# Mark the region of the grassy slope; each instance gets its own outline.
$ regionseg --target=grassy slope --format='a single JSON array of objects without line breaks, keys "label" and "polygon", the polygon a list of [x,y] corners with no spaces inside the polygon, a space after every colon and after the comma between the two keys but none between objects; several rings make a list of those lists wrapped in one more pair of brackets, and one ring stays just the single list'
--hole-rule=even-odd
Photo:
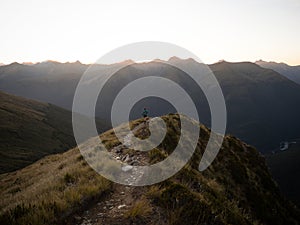
[{"label": "grassy slope", "polygon": [[71,112],[50,104],[40,102],[31,100],[0,92],[0,131],[1,135],[0,144],[0,173],[12,171],[26,166],[48,154],[57,153],[68,150],[76,145],[72,128],[72,117]]},{"label": "grassy slope", "polygon": [[[266,166],[264,158],[253,148],[230,136],[226,137],[220,152],[210,168],[201,174],[197,168],[209,136],[209,130],[201,125],[200,139],[195,153],[189,164],[173,177],[163,182],[150,186],[135,189],[136,196],[132,201],[131,206],[127,208],[124,214],[118,213],[99,224],[213,224],[297,224],[296,221],[300,221],[299,211],[290,203],[283,199]],[[126,186],[110,183],[98,175],[90,169],[80,155],[76,148],[65,153],[47,157],[21,170],[0,176],[0,193],[2,197],[0,203],[0,223],[21,224],[51,224],[61,222],[68,215],[73,215],[79,208],[83,208],[90,199],[97,198],[99,202],[105,202],[101,196],[108,188],[112,192],[118,192],[122,189],[126,190]],[[154,163],[163,159],[168,154],[172,152],[172,148],[178,139],[179,125],[177,115],[170,115],[162,118],[168,123],[168,133],[161,145],[149,152],[149,162]],[[107,146],[112,147],[119,144],[112,131],[107,131],[101,135]],[[142,137],[144,132],[142,131],[136,135]],[[133,121],[134,126],[142,121]],[[92,207],[92,202],[87,207]]]},{"label": "grassy slope", "polygon": [[101,196],[104,192],[108,190],[110,186],[110,182],[101,177],[92,170],[87,165],[79,153],[78,149],[73,149],[61,154],[48,156],[29,166],[18,171],[0,175],[0,187],[1,197],[0,204],[1,213],[0,224],[48,224],[52,220],[52,224],[67,216],[74,211],[86,201]]}]

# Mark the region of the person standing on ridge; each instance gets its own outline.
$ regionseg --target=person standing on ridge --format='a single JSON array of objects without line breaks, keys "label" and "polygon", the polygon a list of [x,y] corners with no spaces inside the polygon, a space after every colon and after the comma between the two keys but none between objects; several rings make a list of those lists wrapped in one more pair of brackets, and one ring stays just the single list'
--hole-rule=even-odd
[{"label": "person standing on ridge", "polygon": [[145,121],[147,121],[148,116],[149,112],[147,109],[148,108],[144,108],[142,115],[143,116]]}]

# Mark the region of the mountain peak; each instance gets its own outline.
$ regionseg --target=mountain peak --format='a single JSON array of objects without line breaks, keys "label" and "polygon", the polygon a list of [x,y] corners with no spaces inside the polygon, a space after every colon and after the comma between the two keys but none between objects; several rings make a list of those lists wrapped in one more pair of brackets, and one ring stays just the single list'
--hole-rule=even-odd
[{"label": "mountain peak", "polygon": [[14,62],[8,65],[13,66],[18,66],[23,65],[17,62]]},{"label": "mountain peak", "polygon": [[78,60],[77,60],[73,63],[76,64],[82,65],[82,63]]},{"label": "mountain peak", "polygon": [[128,59],[123,61],[120,63],[125,64],[132,64],[136,62],[131,59]]},{"label": "mountain peak", "polygon": [[196,60],[190,57],[191,58],[185,58],[187,59],[180,58],[176,56],[171,56],[173,57],[170,57],[168,61],[171,62],[179,62],[177,61],[188,62],[188,63],[191,62],[196,62]]},{"label": "mountain peak", "polygon": [[289,66],[287,63],[281,62],[269,61],[265,61],[260,59],[260,60],[255,61],[255,64],[262,65],[270,64],[274,65]]},{"label": "mountain peak", "polygon": [[60,62],[53,60],[47,60],[43,62],[40,63],[51,64],[62,64]]},{"label": "mountain peak", "polygon": [[173,56],[169,58],[168,61],[171,61],[169,62],[174,61],[181,61],[182,59],[176,56]]},{"label": "mountain peak", "polygon": [[265,63],[267,62],[261,59],[254,62],[257,63]]}]

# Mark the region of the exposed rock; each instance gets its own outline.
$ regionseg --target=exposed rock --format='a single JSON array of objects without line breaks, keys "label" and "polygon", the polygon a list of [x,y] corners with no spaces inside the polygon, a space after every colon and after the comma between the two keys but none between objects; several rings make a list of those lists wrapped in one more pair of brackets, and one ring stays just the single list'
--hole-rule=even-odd
[{"label": "exposed rock", "polygon": [[130,165],[126,165],[122,167],[122,171],[126,172],[131,170],[131,169],[134,167]]},{"label": "exposed rock", "polygon": [[123,161],[127,163],[127,162],[131,161],[131,159],[129,155],[126,155],[125,159]]},{"label": "exposed rock", "polygon": [[116,208],[121,209],[127,206],[124,204],[122,205],[120,205]]}]

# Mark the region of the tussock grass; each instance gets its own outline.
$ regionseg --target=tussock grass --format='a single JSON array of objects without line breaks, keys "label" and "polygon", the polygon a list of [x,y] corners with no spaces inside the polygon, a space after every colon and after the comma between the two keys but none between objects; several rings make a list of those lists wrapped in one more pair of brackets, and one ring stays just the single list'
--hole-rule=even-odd
[{"label": "tussock grass", "polygon": [[168,157],[168,155],[165,151],[155,148],[151,150],[148,153],[149,159],[150,157],[150,162],[152,163],[156,163],[162,161],[166,158]]},{"label": "tussock grass", "polygon": [[76,148],[65,153],[56,155],[49,156],[21,170],[14,172],[0,175],[0,192],[1,196],[0,205],[0,224],[48,224],[56,222],[67,216],[81,206],[87,200],[93,198],[98,197],[110,189],[111,183],[96,173],[89,167],[82,163],[80,151]]},{"label": "tussock grass", "polygon": [[136,219],[144,219],[148,217],[151,213],[152,211],[152,207],[149,202],[150,201],[145,198],[141,198],[143,199],[136,201],[132,207],[125,213],[125,217],[133,220]]}]

